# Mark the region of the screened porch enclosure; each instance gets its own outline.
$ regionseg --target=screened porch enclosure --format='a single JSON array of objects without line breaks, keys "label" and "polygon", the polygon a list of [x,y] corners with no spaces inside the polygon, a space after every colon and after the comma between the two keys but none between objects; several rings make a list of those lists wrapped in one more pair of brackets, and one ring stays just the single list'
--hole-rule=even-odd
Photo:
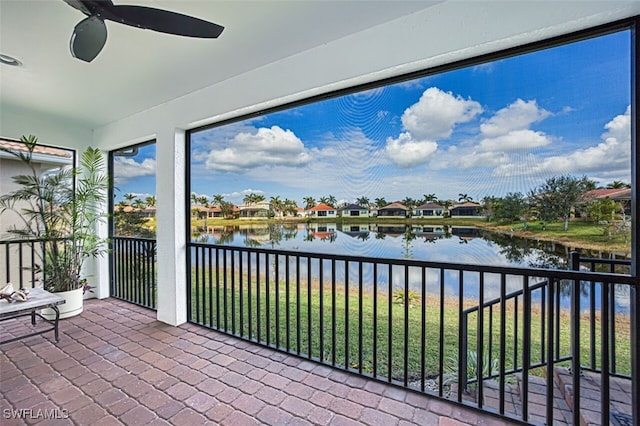
[{"label": "screened porch enclosure", "polygon": [[[159,7],[221,23],[226,31],[214,41],[171,36],[111,23],[108,43],[93,63],[82,63],[68,53],[69,33],[82,13],[61,2],[0,2],[0,138],[14,140],[33,133],[46,145],[83,152],[89,145],[113,156],[105,173],[122,176],[101,207],[112,216],[95,230],[109,241],[109,253],[87,261],[84,272],[92,289],[84,314],[61,325],[59,345],[43,336],[12,343],[0,352],[0,406],[14,415],[38,407],[67,415],[74,424],[154,422],[163,423],[380,423],[630,424],[640,426],[640,298],[639,287],[640,150],[638,146],[638,31],[640,4],[635,0],[555,2],[366,1],[362,2],[213,2],[165,0]],[[43,255],[38,241],[9,240],[0,234],[0,280],[21,287],[40,286],[37,259]],[[509,261],[490,262],[484,254],[504,251],[498,242],[479,243],[474,223],[498,229],[506,240],[528,233],[565,245],[566,259],[557,263],[528,251],[499,253]],[[584,179],[583,197],[561,211],[544,204],[562,178]],[[6,322],[5,333],[18,335],[24,324]],[[602,257],[580,248],[586,240],[594,241]],[[154,156],[137,157],[137,148],[154,145]],[[470,250],[449,255],[446,244]],[[623,195],[599,195],[611,189],[627,189]],[[8,168],[0,167],[2,189]]]}]

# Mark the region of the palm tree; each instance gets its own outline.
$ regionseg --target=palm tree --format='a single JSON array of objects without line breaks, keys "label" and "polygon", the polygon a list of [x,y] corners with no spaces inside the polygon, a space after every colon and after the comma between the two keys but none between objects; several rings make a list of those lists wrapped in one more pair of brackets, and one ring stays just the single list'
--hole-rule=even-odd
[{"label": "palm tree", "polygon": [[134,194],[128,193],[126,194],[124,194],[123,198],[128,201],[129,206],[136,197]]},{"label": "palm tree", "polygon": [[147,196],[145,200],[147,206],[150,207],[154,207],[156,204],[156,197],[154,196]]},{"label": "palm tree", "polygon": [[375,198],[374,202],[378,208],[384,207],[385,206],[389,204],[383,197],[379,198]]},{"label": "palm tree", "polygon": [[247,205],[254,205],[262,201],[266,198],[262,195],[260,195],[255,193],[251,193],[244,196],[243,201],[246,206]]},{"label": "palm tree", "polygon": [[328,205],[335,208],[337,203],[337,200],[335,196],[331,195],[329,195],[328,198]]},{"label": "palm tree", "polygon": [[623,181],[614,180],[614,181],[606,185],[606,188],[609,189],[620,189],[629,188],[631,187],[630,184],[622,182]]},{"label": "palm tree", "polygon": [[452,200],[441,200],[443,201],[439,201],[440,205],[441,205],[447,209],[448,210],[453,204]]},{"label": "palm tree", "polygon": [[368,197],[364,196],[361,197],[356,200],[356,202],[357,204],[364,207],[369,207],[370,203],[370,201]]},{"label": "palm tree", "polygon": [[304,197],[303,200],[305,204],[304,208],[306,209],[304,210],[308,210],[315,206],[316,202],[315,198],[311,196],[307,196],[309,197]]},{"label": "palm tree", "polygon": [[222,195],[218,194],[214,194],[212,197],[212,205],[218,206],[222,206],[223,201],[224,203],[224,198]]},{"label": "palm tree", "polygon": [[284,213],[290,215],[294,216],[296,215],[298,206],[296,201],[288,199],[285,199],[283,203],[284,211]]},{"label": "palm tree", "polygon": [[198,196],[198,201],[206,210],[205,209],[204,221],[205,233],[208,228],[208,224],[209,210],[210,204],[207,196],[200,196],[199,198]]},{"label": "palm tree", "polygon": [[319,203],[323,204],[327,204],[328,206],[329,202],[329,198],[324,196],[319,199]]},{"label": "palm tree", "polygon": [[197,206],[199,203],[199,196],[194,192],[193,191],[190,195],[191,204],[194,206]]},{"label": "palm tree", "polygon": [[462,203],[467,202],[473,202],[473,201],[472,197],[468,196],[468,194],[464,193],[460,193],[458,194],[459,196],[458,201]]},{"label": "palm tree", "polygon": [[229,202],[227,202],[223,200],[224,201],[221,201],[219,205],[221,209],[221,214],[223,218],[228,218],[233,217],[233,204]]},{"label": "palm tree", "polygon": [[145,204],[141,199],[137,198],[133,201],[132,205],[135,209],[140,210],[144,209],[145,208]]},{"label": "palm tree", "polygon": [[271,203],[276,213],[282,213],[284,209],[283,208],[284,206],[282,201],[279,196],[272,196],[270,199],[270,203]]},{"label": "palm tree", "polygon": [[436,194],[432,193],[430,194],[425,194],[423,195],[423,199],[424,203],[427,203],[432,202],[437,203],[438,201]]},{"label": "palm tree", "polygon": [[416,201],[410,197],[405,197],[405,198],[402,202],[405,206],[411,210],[414,206],[415,208]]}]

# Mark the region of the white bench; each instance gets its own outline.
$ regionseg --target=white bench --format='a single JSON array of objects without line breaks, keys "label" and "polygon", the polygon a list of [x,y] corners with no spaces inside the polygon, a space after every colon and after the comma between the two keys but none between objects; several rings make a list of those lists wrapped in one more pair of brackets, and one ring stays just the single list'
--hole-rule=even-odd
[{"label": "white bench", "polygon": [[[34,327],[36,323],[36,315],[45,321],[54,325],[50,328],[47,328],[34,332],[0,341],[0,344],[12,342],[21,339],[53,331],[57,343],[59,340],[58,328],[59,318],[59,311],[57,306],[66,302],[62,297],[39,288],[29,289],[28,300],[23,302],[17,301],[10,303],[5,300],[0,300],[0,321],[31,315],[31,323]],[[48,320],[40,315],[37,311],[45,308],[51,308],[55,313],[55,320]]]}]

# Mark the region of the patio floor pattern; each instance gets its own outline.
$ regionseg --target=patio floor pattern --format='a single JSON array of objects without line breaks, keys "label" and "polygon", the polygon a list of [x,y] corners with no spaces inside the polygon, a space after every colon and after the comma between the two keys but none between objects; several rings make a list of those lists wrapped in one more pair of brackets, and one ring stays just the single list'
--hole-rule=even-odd
[{"label": "patio floor pattern", "polygon": [[[503,425],[505,421],[427,396],[334,369],[191,324],[174,327],[155,320],[155,312],[116,299],[86,300],[84,311],[80,316],[60,321],[60,342],[56,344],[51,333],[0,346],[0,422],[5,426],[29,424],[58,425],[142,425],[166,424],[194,426],[204,424],[245,425],[259,424],[288,425],[410,425]],[[2,339],[31,327],[29,318],[1,322]]]}]

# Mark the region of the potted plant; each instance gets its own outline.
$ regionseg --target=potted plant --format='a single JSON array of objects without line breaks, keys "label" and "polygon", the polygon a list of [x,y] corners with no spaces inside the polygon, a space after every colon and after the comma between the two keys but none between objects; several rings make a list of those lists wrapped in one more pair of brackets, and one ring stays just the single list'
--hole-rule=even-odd
[{"label": "potted plant", "polygon": [[84,292],[90,289],[82,273],[85,260],[102,255],[107,249],[107,240],[96,235],[96,225],[107,217],[101,210],[101,205],[106,198],[108,190],[108,178],[104,171],[104,158],[99,150],[89,147],[82,155],[78,167],[62,167],[42,172],[34,164],[33,155],[37,145],[37,138],[33,136],[22,137],[20,141],[23,146],[19,149],[0,149],[12,155],[25,166],[27,173],[11,177],[18,189],[0,197],[0,215],[8,210],[19,214],[22,221],[7,232],[20,239],[31,239],[39,242],[41,250],[37,251],[34,267],[42,279],[42,286],[45,290],[57,293],[66,299],[66,303],[60,306],[61,318],[79,314],[82,310]]}]

